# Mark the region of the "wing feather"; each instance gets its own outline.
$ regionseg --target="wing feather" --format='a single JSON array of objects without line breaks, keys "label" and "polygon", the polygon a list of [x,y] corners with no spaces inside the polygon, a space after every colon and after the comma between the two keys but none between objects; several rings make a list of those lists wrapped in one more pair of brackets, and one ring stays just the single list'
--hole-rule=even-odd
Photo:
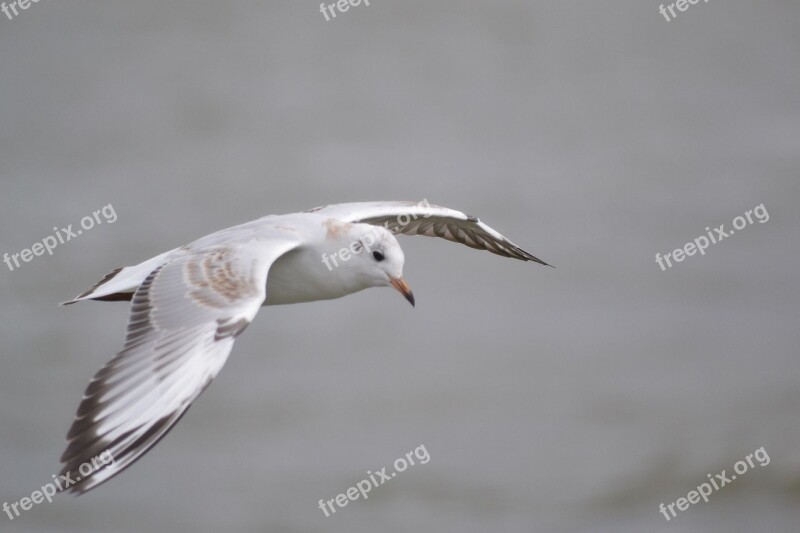
[{"label": "wing feather", "polygon": [[[269,240],[221,245],[199,250],[188,250],[152,271],[133,294],[129,323],[123,349],[97,373],[88,387],[67,437],[68,445],[61,459],[63,470],[75,483],[65,489],[80,493],[88,491],[121,472],[141,457],[169,432],[218,373],[227,359],[236,336],[243,331],[254,317],[266,298],[266,285],[269,268],[276,259],[300,244],[287,240]],[[81,465],[107,453],[114,460],[87,475],[78,475]]]},{"label": "wing feather", "polygon": [[476,249],[485,250],[498,255],[526,261],[533,261],[547,266],[551,266],[519,247],[476,217],[449,208],[429,204],[426,200],[418,203],[410,202],[364,202],[336,204],[315,208],[307,212],[331,216],[346,222],[365,223],[383,226],[396,234],[438,237],[463,244]]}]

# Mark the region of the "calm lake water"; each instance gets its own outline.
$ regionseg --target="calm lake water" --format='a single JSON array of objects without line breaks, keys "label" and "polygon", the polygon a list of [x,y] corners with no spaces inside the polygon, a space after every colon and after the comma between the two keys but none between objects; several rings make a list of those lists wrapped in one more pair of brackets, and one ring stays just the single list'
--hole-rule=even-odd
[{"label": "calm lake water", "polygon": [[[298,211],[329,202],[382,199],[427,200],[475,214],[557,269],[501,258],[433,239],[403,238],[407,278],[418,298],[415,310],[389,289],[368,291],[336,301],[265,308],[239,341],[221,374],[172,433],[133,468],[80,499],[62,496],[11,521],[0,513],[0,532],[526,531],[545,532],[796,532],[800,521],[800,379],[798,312],[800,124],[800,6],[792,2],[701,2],[667,23],[652,2],[434,2],[374,0],[326,22],[316,2],[39,2],[0,24],[0,253],[15,254],[110,203],[117,216],[11,271],[0,263],[0,501],[16,502],[52,479],[80,396],[94,372],[121,347],[128,310],[123,302],[57,307],[116,267],[133,264],[218,229],[268,214]],[[431,461],[414,466],[327,519],[317,506],[423,444]],[[769,216],[663,272],[654,260],[761,204]],[[658,505],[672,503],[763,446],[770,458],[667,522]]]}]

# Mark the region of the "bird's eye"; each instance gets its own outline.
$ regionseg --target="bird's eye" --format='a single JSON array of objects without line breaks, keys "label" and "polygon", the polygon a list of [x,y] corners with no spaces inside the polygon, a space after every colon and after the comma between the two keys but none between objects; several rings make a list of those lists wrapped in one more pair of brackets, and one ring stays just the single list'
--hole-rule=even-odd
[{"label": "bird's eye", "polygon": [[377,251],[373,251],[373,254],[372,254],[375,260],[379,262],[383,261],[385,258],[385,257],[381,252]]}]

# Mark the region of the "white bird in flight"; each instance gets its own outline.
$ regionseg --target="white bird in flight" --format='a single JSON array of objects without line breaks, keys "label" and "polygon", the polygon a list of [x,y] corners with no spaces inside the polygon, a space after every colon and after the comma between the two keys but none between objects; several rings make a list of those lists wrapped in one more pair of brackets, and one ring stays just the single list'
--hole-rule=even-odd
[{"label": "white bird in flight", "polygon": [[[95,374],[85,393],[67,437],[68,445],[62,456],[62,474],[71,475],[72,485],[61,489],[83,494],[129,467],[165,436],[220,371],[238,335],[250,324],[261,306],[334,299],[372,287],[393,286],[414,306],[414,295],[403,277],[404,255],[394,234],[435,236],[503,256],[547,265],[475,217],[426,202],[368,202],[328,205],[297,214],[271,215],[217,232],[133,266],[115,269],[87,291],[66,304],[87,300],[131,300],[131,311],[123,349]],[[114,458],[87,475],[77,476],[81,466],[104,454]]]}]

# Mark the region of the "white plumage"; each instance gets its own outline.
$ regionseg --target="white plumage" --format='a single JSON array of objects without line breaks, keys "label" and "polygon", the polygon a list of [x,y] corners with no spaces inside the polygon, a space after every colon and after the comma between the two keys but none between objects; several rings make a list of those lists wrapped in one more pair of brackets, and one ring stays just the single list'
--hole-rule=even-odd
[{"label": "white plumage", "polygon": [[[131,311],[124,348],[96,374],[87,389],[68,435],[68,446],[62,457],[63,473],[71,472],[75,480],[80,466],[107,451],[114,459],[110,464],[81,478],[68,489],[80,493],[96,487],[135,462],[170,430],[223,367],[236,337],[250,324],[261,306],[337,298],[371,287],[394,286],[414,305],[414,297],[402,276],[404,255],[393,234],[436,236],[508,257],[545,264],[476,218],[461,212],[421,202],[365,202],[326,206],[299,213],[269,216],[211,234],[134,266],[117,269],[68,304],[86,300],[131,300]],[[334,267],[323,258],[338,256]]]}]

